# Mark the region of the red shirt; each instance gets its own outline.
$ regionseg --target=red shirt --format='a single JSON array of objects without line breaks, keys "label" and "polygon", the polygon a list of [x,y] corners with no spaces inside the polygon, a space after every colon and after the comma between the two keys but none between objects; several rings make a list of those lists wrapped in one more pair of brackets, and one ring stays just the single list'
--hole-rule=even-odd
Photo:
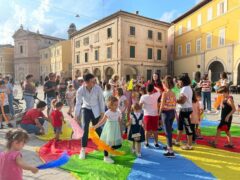
[{"label": "red shirt", "polygon": [[35,120],[36,119],[41,117],[45,117],[44,116],[43,112],[38,110],[39,109],[31,109],[27,111],[23,117],[21,124],[31,124],[36,125]]},{"label": "red shirt", "polygon": [[62,122],[63,116],[62,112],[58,110],[53,110],[51,114],[51,118],[53,127],[61,127],[62,126]]}]

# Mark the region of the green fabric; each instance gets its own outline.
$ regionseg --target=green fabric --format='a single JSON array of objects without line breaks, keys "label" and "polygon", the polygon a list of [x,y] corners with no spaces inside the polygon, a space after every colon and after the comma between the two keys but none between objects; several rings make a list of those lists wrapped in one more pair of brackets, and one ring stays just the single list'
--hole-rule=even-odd
[{"label": "green fabric", "polygon": [[121,151],[125,151],[126,153],[125,155],[121,156],[112,157],[112,159],[116,162],[113,164],[108,164],[103,161],[103,152],[97,151],[92,152],[87,155],[86,160],[80,160],[78,156],[78,155],[71,156],[69,162],[65,165],[60,168],[70,171],[77,177],[84,180],[87,179],[93,179],[98,180],[105,179],[103,180],[122,179],[127,179],[128,176],[130,172],[134,161],[136,157],[131,153],[130,148],[131,150],[131,145],[128,141],[124,141],[123,144],[122,148],[118,149]]},{"label": "green fabric", "polygon": [[172,89],[172,90],[177,98],[178,98],[180,93],[180,89],[176,86],[173,88]]},{"label": "green fabric", "polygon": [[[215,126],[208,126],[210,127],[205,127],[201,128],[201,134],[207,136],[214,136],[216,135],[217,127]],[[235,136],[239,137],[240,135],[240,126],[232,125],[234,126],[231,126],[230,132],[232,136],[237,137]],[[226,136],[226,133],[224,132],[220,133],[224,136]]]}]

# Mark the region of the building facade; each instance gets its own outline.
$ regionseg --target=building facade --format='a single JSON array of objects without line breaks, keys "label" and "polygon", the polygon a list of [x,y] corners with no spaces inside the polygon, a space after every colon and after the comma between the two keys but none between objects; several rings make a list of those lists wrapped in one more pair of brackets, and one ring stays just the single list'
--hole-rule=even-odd
[{"label": "building facade", "polygon": [[174,46],[173,56],[174,60],[174,74],[177,75],[187,71],[191,76],[194,72],[199,71],[203,74],[204,73],[210,72],[211,77],[210,77],[213,82],[219,80],[220,73],[224,71],[229,74],[229,79],[235,84],[240,84],[240,44],[239,46],[240,38],[240,0],[204,0],[190,10],[175,20],[173,21],[174,35],[174,41],[168,46]]},{"label": "building facade", "polygon": [[40,55],[39,50],[43,48],[49,47],[51,45],[63,40],[63,39],[58,38],[41,34],[38,32],[32,32],[28,30],[24,30],[22,24],[19,29],[14,33],[13,37],[15,46],[14,47],[14,73],[15,81],[19,82],[20,81],[24,80],[26,75],[29,74],[33,74],[36,81],[40,81]]},{"label": "building facade", "polygon": [[141,16],[138,13],[134,14],[122,11],[119,11],[72,34],[71,39],[72,45],[73,75],[77,74],[81,76],[88,72],[95,74],[101,82],[102,81],[110,79],[113,74],[117,74],[121,77],[123,77],[127,80],[138,76],[142,76],[146,79],[150,79],[152,74],[156,71],[161,75],[167,74],[167,31],[170,26],[170,24]]},{"label": "building facade", "polygon": [[13,59],[14,57],[14,47],[11,45],[7,44],[5,45],[0,45],[0,73],[4,76],[9,76],[13,77],[14,71]]},{"label": "building facade", "polygon": [[51,56],[50,49],[48,48],[43,48],[42,50],[41,48],[39,52],[40,56],[40,79],[43,83],[43,79],[44,80],[46,76],[48,76],[51,71]]}]

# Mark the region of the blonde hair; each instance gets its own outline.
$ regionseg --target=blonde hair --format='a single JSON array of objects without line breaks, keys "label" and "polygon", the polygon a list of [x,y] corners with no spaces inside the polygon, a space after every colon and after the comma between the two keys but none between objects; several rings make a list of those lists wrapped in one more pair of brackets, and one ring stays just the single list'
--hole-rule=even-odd
[{"label": "blonde hair", "polygon": [[116,97],[112,96],[110,96],[107,101],[107,106],[110,110],[112,108],[114,103],[119,101],[118,100]]},{"label": "blonde hair", "polygon": [[133,112],[134,111],[137,111],[142,109],[139,103],[134,103],[136,104],[133,104],[131,108]]}]

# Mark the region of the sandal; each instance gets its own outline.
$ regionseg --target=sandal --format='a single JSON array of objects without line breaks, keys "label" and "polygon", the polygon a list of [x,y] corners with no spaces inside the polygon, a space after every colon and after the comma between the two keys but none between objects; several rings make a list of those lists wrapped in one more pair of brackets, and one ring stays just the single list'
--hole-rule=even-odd
[{"label": "sandal", "polygon": [[186,146],[181,146],[181,149],[184,150],[193,150],[193,147],[188,145],[184,145]]}]

